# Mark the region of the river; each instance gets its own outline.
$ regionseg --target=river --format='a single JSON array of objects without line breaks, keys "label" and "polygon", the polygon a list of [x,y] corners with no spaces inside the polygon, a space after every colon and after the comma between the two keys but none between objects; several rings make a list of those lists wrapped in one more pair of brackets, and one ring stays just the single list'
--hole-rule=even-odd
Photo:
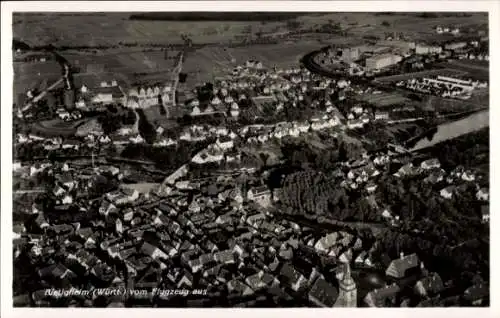
[{"label": "river", "polygon": [[423,138],[417,142],[415,146],[410,151],[415,151],[436,145],[441,142],[461,136],[484,128],[489,127],[489,110],[484,110],[472,114],[462,119],[455,121],[444,123],[438,126],[436,132],[430,140],[427,138]]}]

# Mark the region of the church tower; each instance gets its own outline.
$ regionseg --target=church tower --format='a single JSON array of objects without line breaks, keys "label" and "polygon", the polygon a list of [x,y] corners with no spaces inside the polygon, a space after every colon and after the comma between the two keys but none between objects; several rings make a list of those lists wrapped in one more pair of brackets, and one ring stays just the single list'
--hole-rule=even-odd
[{"label": "church tower", "polygon": [[344,269],[342,277],[339,283],[339,294],[334,306],[335,307],[357,307],[357,290],[356,285],[351,275],[351,271],[349,263],[346,263]]}]

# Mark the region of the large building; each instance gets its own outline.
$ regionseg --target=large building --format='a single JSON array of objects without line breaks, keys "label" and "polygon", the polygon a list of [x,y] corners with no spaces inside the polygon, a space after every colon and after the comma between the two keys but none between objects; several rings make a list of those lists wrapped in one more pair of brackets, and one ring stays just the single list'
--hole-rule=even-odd
[{"label": "large building", "polygon": [[360,52],[359,48],[355,47],[351,48],[343,48],[341,51],[341,58],[343,61],[348,63],[356,60],[359,59]]},{"label": "large building", "polygon": [[415,48],[415,53],[419,55],[434,54],[440,54],[442,51],[442,47],[440,46],[431,45],[421,44],[417,44]]},{"label": "large building", "polygon": [[463,48],[467,46],[467,42],[455,42],[447,44],[445,46],[446,51],[447,50],[455,50]]},{"label": "large building", "polygon": [[366,59],[366,68],[369,70],[381,69],[398,63],[402,60],[402,57],[398,55],[392,54],[388,53],[390,54],[384,54],[373,56],[369,58]]}]

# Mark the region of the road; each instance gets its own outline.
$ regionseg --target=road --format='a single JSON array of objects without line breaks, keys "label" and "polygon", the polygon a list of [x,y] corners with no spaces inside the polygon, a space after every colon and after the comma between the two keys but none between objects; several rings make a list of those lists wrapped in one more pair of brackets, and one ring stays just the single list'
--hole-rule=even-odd
[{"label": "road", "polygon": [[30,190],[25,189],[23,190],[17,190],[12,193],[15,195],[32,194],[40,193],[44,193],[47,191],[44,189],[28,189]]}]

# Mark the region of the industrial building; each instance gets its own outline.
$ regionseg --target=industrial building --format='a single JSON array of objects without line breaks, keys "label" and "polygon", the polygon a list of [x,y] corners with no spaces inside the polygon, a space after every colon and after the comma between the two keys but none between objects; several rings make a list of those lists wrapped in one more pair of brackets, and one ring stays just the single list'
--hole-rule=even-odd
[{"label": "industrial building", "polygon": [[384,54],[373,56],[369,58],[366,59],[366,69],[371,70],[380,69],[399,63],[402,59],[402,57],[398,55],[387,53],[389,54]]},{"label": "industrial building", "polygon": [[419,55],[436,54],[440,54],[442,51],[442,47],[433,45],[421,44],[417,44],[415,48],[415,53]]},{"label": "industrial building", "polygon": [[353,48],[344,48],[340,51],[342,52],[341,58],[343,61],[348,63],[356,60],[359,59],[360,52],[359,48],[355,47]]},{"label": "industrial building", "polygon": [[467,42],[455,42],[447,44],[445,46],[446,51],[447,50],[455,50],[463,48],[467,46]]}]

